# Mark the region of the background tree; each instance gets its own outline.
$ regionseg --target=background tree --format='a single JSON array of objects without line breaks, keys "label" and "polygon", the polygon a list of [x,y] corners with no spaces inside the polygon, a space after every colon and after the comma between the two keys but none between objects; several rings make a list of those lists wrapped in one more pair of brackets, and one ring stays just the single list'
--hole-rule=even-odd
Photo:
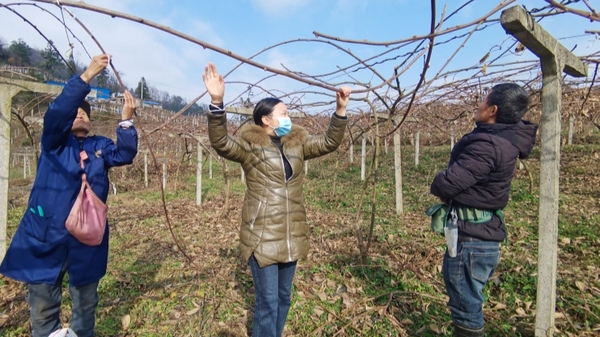
[{"label": "background tree", "polygon": [[9,47],[9,51],[10,55],[8,61],[9,64],[16,66],[27,66],[31,65],[31,59],[32,49],[24,40],[20,39],[17,41],[12,41]]},{"label": "background tree", "polygon": [[42,58],[41,67],[43,69],[47,72],[54,77],[58,77],[61,71],[64,66],[60,57],[54,48],[49,44],[48,44],[46,48],[40,52]]},{"label": "background tree", "polygon": [[5,41],[0,37],[0,64],[2,64],[7,63],[8,59],[8,52]]},{"label": "background tree", "polygon": [[206,110],[208,110],[208,108],[205,104],[201,104],[195,103],[183,114],[188,116],[193,115],[203,115]]},{"label": "background tree", "polygon": [[[117,78],[115,74],[110,72],[108,74],[106,86],[110,91],[112,93],[116,93],[121,91],[121,88]],[[119,75],[123,76],[123,75],[120,71]]]},{"label": "background tree", "polygon": [[135,96],[139,98],[146,99],[152,99],[150,95],[151,94],[144,77],[142,77],[138,84],[138,85],[135,90]]},{"label": "background tree", "polygon": [[173,96],[172,96],[166,101],[162,102],[163,106],[163,109],[174,111],[178,111],[180,110],[187,105],[186,101],[181,97],[177,95]]},{"label": "background tree", "polygon": [[108,86],[109,78],[109,74],[107,69],[106,68],[96,77],[97,85],[98,87],[107,88]]}]

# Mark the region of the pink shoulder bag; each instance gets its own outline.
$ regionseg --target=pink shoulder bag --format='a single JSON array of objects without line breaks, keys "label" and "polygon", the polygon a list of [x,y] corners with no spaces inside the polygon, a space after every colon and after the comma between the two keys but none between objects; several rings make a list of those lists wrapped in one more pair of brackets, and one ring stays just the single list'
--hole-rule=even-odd
[{"label": "pink shoulder bag", "polygon": [[[91,187],[86,178],[85,172],[82,177],[82,183],[80,191],[70,212],[66,221],[66,228],[74,237],[84,244],[90,246],[96,246],[101,244],[104,234],[106,226],[108,208],[106,204],[92,191]],[[84,162],[88,157],[86,152],[82,150],[80,153],[80,165],[84,169]]]}]

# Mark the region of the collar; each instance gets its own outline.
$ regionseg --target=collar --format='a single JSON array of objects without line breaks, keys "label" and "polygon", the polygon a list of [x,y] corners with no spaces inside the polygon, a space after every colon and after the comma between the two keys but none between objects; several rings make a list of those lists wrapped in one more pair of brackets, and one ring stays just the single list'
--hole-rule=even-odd
[{"label": "collar", "polygon": [[[265,131],[263,127],[253,124],[245,124],[240,131],[240,137],[251,144],[255,144],[261,146],[268,146],[274,138],[278,138],[280,137],[272,137]],[[280,138],[281,143],[288,147],[293,147],[305,144],[308,138],[308,132],[302,127],[298,125],[293,125],[290,133],[285,136]]]}]

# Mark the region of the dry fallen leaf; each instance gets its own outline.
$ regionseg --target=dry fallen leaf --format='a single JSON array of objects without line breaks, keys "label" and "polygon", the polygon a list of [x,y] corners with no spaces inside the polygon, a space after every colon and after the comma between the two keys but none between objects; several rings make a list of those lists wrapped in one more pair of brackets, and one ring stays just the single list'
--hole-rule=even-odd
[{"label": "dry fallen leaf", "polygon": [[431,324],[427,327],[429,327],[429,329],[437,334],[440,334],[441,333],[441,329],[435,324]]},{"label": "dry fallen leaf", "polygon": [[575,284],[578,289],[583,292],[585,292],[587,290],[587,286],[582,282],[580,281],[576,281]]},{"label": "dry fallen leaf", "polygon": [[351,308],[353,306],[353,302],[347,294],[343,294],[342,296],[342,300],[343,304],[346,308]]},{"label": "dry fallen leaf", "polygon": [[414,322],[408,318],[403,319],[401,322],[403,325],[410,325],[414,324]]},{"label": "dry fallen leaf", "polygon": [[196,314],[199,310],[200,308],[198,307],[196,307],[186,312],[186,315],[189,316]]},{"label": "dry fallen leaf", "polygon": [[122,329],[125,331],[127,331],[128,330],[130,326],[131,318],[129,314],[127,314],[121,318]]},{"label": "dry fallen leaf", "polygon": [[506,309],[506,305],[502,303],[496,303],[496,304],[493,308],[493,310],[499,310]]}]

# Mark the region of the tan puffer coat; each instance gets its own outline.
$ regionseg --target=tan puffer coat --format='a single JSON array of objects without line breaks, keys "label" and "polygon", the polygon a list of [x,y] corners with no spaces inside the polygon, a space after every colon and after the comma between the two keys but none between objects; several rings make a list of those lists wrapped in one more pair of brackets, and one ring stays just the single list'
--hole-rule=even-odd
[{"label": "tan puffer coat", "polygon": [[242,212],[242,220],[240,232],[240,246],[242,258],[246,262],[253,253],[260,267],[278,263],[291,262],[306,258],[308,250],[308,226],[303,202],[302,185],[304,174],[303,165],[305,160],[315,158],[335,151],[339,146],[343,138],[347,120],[333,116],[326,134],[311,137],[304,128],[294,125],[290,133],[282,138],[283,151],[292,168],[292,177],[286,182],[283,159],[280,151],[263,128],[253,124],[241,127],[240,138],[227,134],[225,114],[215,114],[208,112],[209,139],[218,154],[229,160],[241,163],[244,171],[247,187]]}]

